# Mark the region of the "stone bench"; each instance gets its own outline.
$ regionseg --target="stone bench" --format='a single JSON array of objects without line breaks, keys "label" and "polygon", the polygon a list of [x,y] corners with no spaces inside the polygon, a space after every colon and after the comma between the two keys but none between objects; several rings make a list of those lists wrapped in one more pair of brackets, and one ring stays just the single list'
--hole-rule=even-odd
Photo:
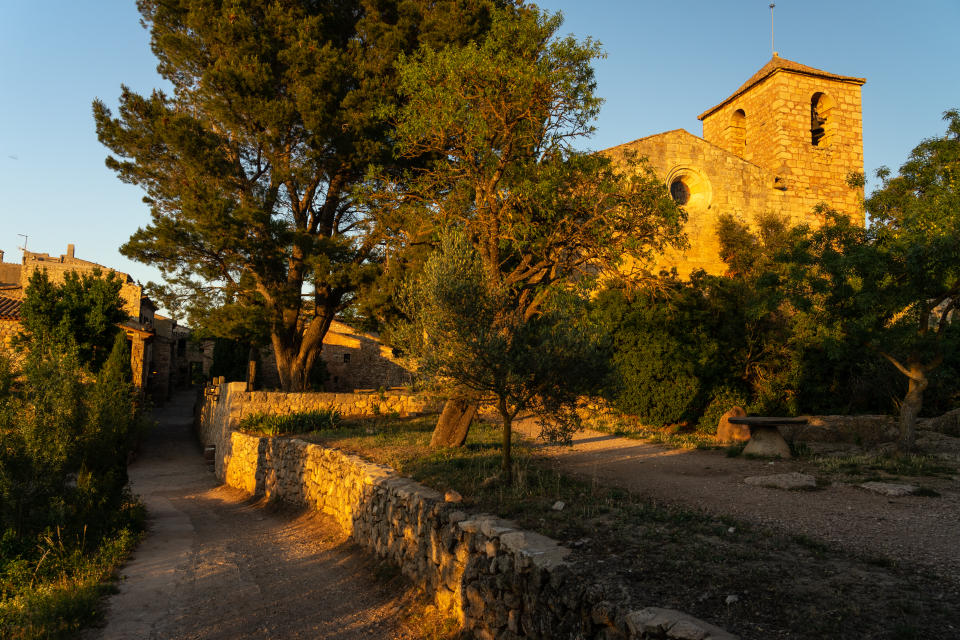
[{"label": "stone bench", "polygon": [[745,425],[750,429],[750,439],[742,453],[773,457],[778,456],[786,459],[792,457],[789,446],[778,428],[779,426],[798,425],[804,425],[808,423],[808,419],[804,417],[732,417],[728,418],[730,423]]}]

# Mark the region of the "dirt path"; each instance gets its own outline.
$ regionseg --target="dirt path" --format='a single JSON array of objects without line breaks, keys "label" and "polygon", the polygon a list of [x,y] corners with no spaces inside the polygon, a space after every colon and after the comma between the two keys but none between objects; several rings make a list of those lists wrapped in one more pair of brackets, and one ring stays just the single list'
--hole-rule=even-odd
[{"label": "dirt path", "polygon": [[335,522],[321,514],[294,514],[267,507],[234,489],[219,485],[205,464],[190,426],[193,395],[185,392],[155,414],[159,424],[145,443],[140,457],[129,469],[134,492],[141,496],[150,514],[150,532],[123,570],[119,593],[110,599],[106,628],[88,633],[86,639],[172,639],[335,638],[413,638],[398,624],[396,612],[413,595],[400,579],[378,582],[372,560],[353,549]]},{"label": "dirt path", "polygon": [[[810,463],[727,458],[722,451],[668,449],[645,441],[622,438],[592,431],[577,433],[573,447],[540,444],[542,451],[564,470],[607,485],[621,487],[661,501],[684,504],[717,515],[726,515],[816,538],[868,556],[882,556],[919,564],[955,581],[960,574],[960,556],[955,552],[960,541],[960,480],[943,479],[930,483],[941,495],[935,498],[912,496],[886,497],[849,485],[833,485],[817,491],[787,491],[744,484],[746,477],[799,471],[817,475]],[[531,419],[517,424],[517,431],[532,439],[540,430]]]}]

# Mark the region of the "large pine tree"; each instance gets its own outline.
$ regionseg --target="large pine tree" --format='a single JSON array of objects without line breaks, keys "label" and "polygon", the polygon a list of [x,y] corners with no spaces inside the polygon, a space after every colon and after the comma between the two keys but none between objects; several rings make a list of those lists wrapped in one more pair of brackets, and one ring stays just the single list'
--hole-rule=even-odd
[{"label": "large pine tree", "polygon": [[126,256],[158,266],[176,297],[204,302],[192,307],[195,314],[224,304],[259,305],[264,311],[283,389],[303,390],[333,317],[350,303],[358,286],[374,275],[381,241],[375,224],[356,196],[370,165],[397,169],[390,147],[390,126],[379,114],[396,99],[394,63],[400,53],[414,51],[421,43],[434,46],[467,41],[485,31],[490,6],[501,0],[233,0],[140,0],[138,5],[163,77],[173,85],[172,95],[158,90],[146,97],[123,87],[117,117],[99,100],[93,104],[98,137],[113,153],[106,162],[124,181],[142,186],[151,209],[152,223],[138,230],[121,250]]}]

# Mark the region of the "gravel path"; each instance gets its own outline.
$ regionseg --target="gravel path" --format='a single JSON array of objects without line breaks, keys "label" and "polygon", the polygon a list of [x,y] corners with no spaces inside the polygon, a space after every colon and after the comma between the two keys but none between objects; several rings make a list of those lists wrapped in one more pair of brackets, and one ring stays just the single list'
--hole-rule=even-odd
[{"label": "gravel path", "polygon": [[193,394],[183,393],[154,415],[160,423],[144,444],[141,457],[129,468],[133,488],[142,498],[150,514],[150,532],[123,570],[119,593],[110,599],[106,627],[86,634],[86,639],[169,639],[338,638],[412,638],[396,619],[399,609],[414,595],[402,580],[376,581],[373,560],[353,548],[332,518],[316,513],[293,513],[269,507],[239,491],[219,485],[205,464],[191,429]]},{"label": "gravel path", "polygon": [[[607,485],[621,487],[660,501],[684,504],[716,515],[726,515],[819,539],[870,557],[880,556],[919,564],[955,581],[960,575],[960,556],[956,553],[960,540],[960,482],[957,478],[933,480],[923,483],[937,490],[941,497],[885,497],[853,486],[836,484],[817,491],[787,491],[744,484],[746,477],[799,471],[817,475],[811,463],[791,461],[772,462],[726,457],[723,451],[669,449],[646,441],[622,438],[592,431],[576,433],[573,447],[540,444],[541,451],[562,469]],[[516,424],[516,430],[530,439],[538,436],[539,428],[533,420],[523,420]]]}]

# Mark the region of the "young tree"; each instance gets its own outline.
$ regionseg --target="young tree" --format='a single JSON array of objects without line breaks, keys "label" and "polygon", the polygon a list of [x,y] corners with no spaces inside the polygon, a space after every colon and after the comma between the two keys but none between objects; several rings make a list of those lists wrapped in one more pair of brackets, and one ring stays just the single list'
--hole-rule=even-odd
[{"label": "young tree", "polygon": [[472,398],[492,398],[503,425],[502,479],[509,484],[512,475],[511,452],[512,422],[520,412],[530,411],[540,419],[546,438],[566,441],[580,422],[574,409],[581,395],[596,391],[605,371],[605,361],[583,312],[577,313],[576,302],[557,290],[535,316],[527,317],[509,287],[491,288],[482,259],[463,233],[455,231],[447,234],[402,295],[401,307],[412,320],[399,334],[401,344],[418,357],[418,373],[443,384],[452,382],[469,392]]},{"label": "young tree", "polygon": [[488,8],[502,0],[339,0],[335,2],[241,0],[227,3],[215,0],[141,0],[138,5],[163,77],[174,86],[171,96],[159,90],[142,97],[124,86],[116,119],[102,101],[93,102],[98,137],[115,155],[106,160],[123,181],[142,186],[151,209],[152,223],[136,232],[122,249],[125,255],[157,266],[178,295],[187,296],[212,288],[223,292],[223,300],[260,303],[267,317],[281,383],[285,390],[303,390],[333,317],[351,303],[354,290],[375,274],[380,236],[355,194],[371,162],[393,169],[397,164],[389,154],[389,126],[375,110],[396,100],[394,64],[398,54],[424,43],[439,46],[472,38],[484,30]]},{"label": "young tree", "polygon": [[50,280],[45,270],[35,270],[29,280],[21,310],[23,333],[19,341],[29,351],[39,351],[68,343],[75,346],[81,362],[92,372],[97,372],[109,355],[115,338],[120,331],[119,324],[127,318],[120,295],[122,283],[118,276],[112,272],[106,275],[97,268],[88,274],[66,273],[63,284],[59,285]]},{"label": "young tree", "polygon": [[929,375],[943,363],[945,356],[960,347],[960,323],[956,322],[960,296],[960,111],[950,110],[943,115],[948,127],[945,135],[925,140],[918,145],[894,178],[886,168],[877,171],[884,184],[865,201],[871,221],[868,234],[873,262],[861,261],[865,266],[880,265],[874,272],[863,273],[862,287],[877,304],[874,347],[907,378],[908,387],[900,408],[900,450],[909,452],[914,446],[916,419],[923,406],[923,395],[930,382]]},{"label": "young tree", "polygon": [[[615,272],[627,256],[641,264],[666,243],[679,241],[681,215],[663,185],[637,163],[616,171],[608,157],[577,151],[571,145],[593,132],[590,123],[599,109],[591,61],[601,53],[596,42],[554,37],[562,19],[529,6],[495,12],[486,38],[460,47],[424,48],[400,61],[400,91],[405,100],[396,114],[398,151],[405,157],[434,156],[429,166],[407,172],[401,185],[391,184],[385,209],[404,223],[407,234],[420,230],[421,239],[448,232],[462,234],[475,253],[486,299],[499,301],[479,316],[485,325],[471,329],[506,341],[514,362],[539,368],[537,349],[545,359],[552,351],[550,340],[561,340],[566,323],[553,325],[558,291],[583,295],[594,287],[600,274]],[[480,387],[465,369],[461,375],[450,369],[449,377],[469,392]],[[515,411],[499,402],[506,443]],[[499,369],[477,352],[472,367]],[[451,318],[467,318],[453,306],[446,311]],[[511,397],[524,397],[519,389]]]},{"label": "young tree", "polygon": [[[62,287],[51,285],[45,275],[32,277],[23,306],[33,313],[45,308],[51,315],[43,320],[31,316],[29,323],[35,330],[18,344],[20,368],[13,372],[5,357],[0,357],[0,531],[12,530],[18,539],[29,538],[47,527],[63,527],[78,532],[88,527],[92,535],[110,526],[109,520],[119,509],[125,496],[127,455],[132,448],[141,424],[130,379],[129,354],[123,332],[112,331],[112,346],[100,367],[79,354],[94,352],[102,336],[83,334],[84,318],[92,317],[91,308],[109,316],[112,309],[120,309],[119,288],[107,287],[113,280],[101,279],[102,286],[92,285],[81,291],[82,278],[68,278]],[[71,320],[82,323],[68,332],[65,328]],[[113,297],[103,298],[104,286]],[[74,299],[64,291],[80,292]]]}]

